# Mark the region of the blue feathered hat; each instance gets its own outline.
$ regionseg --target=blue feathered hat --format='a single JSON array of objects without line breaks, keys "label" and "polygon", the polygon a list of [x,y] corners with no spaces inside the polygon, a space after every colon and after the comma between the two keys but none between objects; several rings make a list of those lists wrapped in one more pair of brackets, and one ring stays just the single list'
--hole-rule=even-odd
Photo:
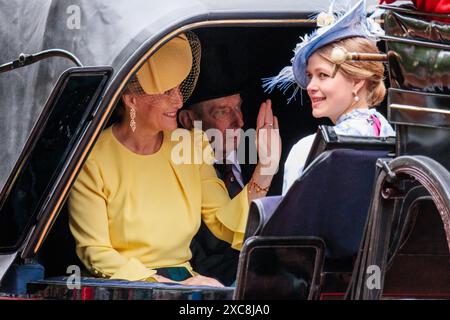
[{"label": "blue feathered hat", "polygon": [[293,94],[294,97],[299,88],[306,89],[308,82],[306,71],[307,63],[310,56],[318,49],[333,42],[346,38],[358,36],[368,38],[376,41],[379,36],[383,34],[381,27],[372,19],[367,17],[365,0],[361,0],[348,11],[344,13],[333,13],[335,1],[332,1],[328,13],[322,12],[316,16],[318,28],[312,33],[301,38],[302,41],[297,44],[294,50],[295,54],[291,61],[293,66],[284,67],[277,76],[263,79],[263,87],[268,91],[272,91],[274,87],[277,87],[285,92],[290,87],[296,84],[297,86]]}]

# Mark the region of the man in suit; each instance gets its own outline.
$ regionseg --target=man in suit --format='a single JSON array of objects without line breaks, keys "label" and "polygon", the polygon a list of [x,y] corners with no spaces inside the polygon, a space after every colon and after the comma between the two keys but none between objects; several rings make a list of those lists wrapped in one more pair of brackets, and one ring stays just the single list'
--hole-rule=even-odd
[{"label": "man in suit", "polygon": [[[251,177],[252,170],[251,166],[239,164],[237,153],[237,149],[239,145],[241,136],[241,129],[244,125],[242,110],[243,102],[241,96],[241,92],[244,85],[245,71],[236,64],[230,65],[234,55],[239,54],[238,61],[244,61],[243,52],[235,46],[226,45],[224,37],[202,40],[202,54],[200,74],[196,87],[191,97],[180,112],[179,119],[182,126],[187,129],[192,129],[197,121],[201,121],[201,129],[206,132],[214,148],[217,161],[215,165],[217,175],[224,181],[231,198],[238,194]],[[232,249],[228,243],[218,239],[208,230],[206,226],[202,223],[199,231],[191,245],[193,257],[191,261],[193,268],[202,275],[213,277],[219,280],[225,285],[229,286],[235,281],[239,255],[239,251]],[[213,138],[211,129],[215,129],[216,136]],[[218,132],[222,138],[217,139]]]},{"label": "man in suit", "polygon": [[[225,138],[226,130],[235,130],[235,135],[227,135],[232,138],[224,139],[222,145],[214,143],[217,161],[215,165],[216,172],[219,178],[223,180],[231,198],[237,195],[248,181],[247,175],[243,174],[242,167],[237,158],[237,148],[240,138],[240,130],[243,126],[243,117],[240,108],[242,102],[239,92],[231,95],[206,100],[191,106],[187,109],[180,112],[180,121],[186,129],[191,129],[193,126],[193,121],[202,121],[202,129],[208,134],[208,129],[218,129]],[[230,244],[216,238],[202,222],[202,224],[199,231],[191,245],[191,249],[193,256],[192,263],[194,270],[203,275],[216,278],[225,285],[231,285],[235,280],[239,255],[239,251],[232,249]],[[226,145],[232,146],[227,150]]]}]

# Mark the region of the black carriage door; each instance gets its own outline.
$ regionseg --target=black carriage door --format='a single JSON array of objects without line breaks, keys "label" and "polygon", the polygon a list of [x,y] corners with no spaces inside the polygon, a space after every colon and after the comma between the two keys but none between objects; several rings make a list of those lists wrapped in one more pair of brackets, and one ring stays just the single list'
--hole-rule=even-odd
[{"label": "black carriage door", "polygon": [[33,249],[23,250],[30,241],[34,246],[43,241],[43,230],[47,230],[57,214],[74,178],[75,165],[86,150],[83,150],[83,142],[92,126],[104,91],[112,73],[112,67],[91,67],[87,68],[73,68],[66,71],[61,75],[33,129],[17,162],[0,195],[0,280],[16,256],[21,253],[23,258],[34,254]]}]

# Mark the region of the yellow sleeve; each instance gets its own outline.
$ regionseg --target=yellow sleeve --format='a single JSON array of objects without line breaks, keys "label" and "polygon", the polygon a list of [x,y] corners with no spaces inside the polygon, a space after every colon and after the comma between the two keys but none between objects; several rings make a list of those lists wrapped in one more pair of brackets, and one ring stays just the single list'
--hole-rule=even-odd
[{"label": "yellow sleeve", "polygon": [[138,259],[132,258],[126,258],[117,251],[111,245],[108,222],[108,216],[106,204],[107,199],[103,191],[103,181],[98,166],[93,159],[89,158],[80,173],[78,178],[73,187],[69,199],[69,225],[76,242],[76,251],[80,259],[93,274],[103,277],[108,277],[114,279],[123,279],[133,281],[144,280],[156,273],[156,271],[146,268]]},{"label": "yellow sleeve", "polygon": [[[200,168],[202,181],[202,219],[214,235],[220,239],[230,243],[233,248],[239,250],[242,248],[243,241],[248,215],[249,205],[248,201],[247,186],[245,186],[239,194],[232,199],[230,199],[226,188],[222,180],[217,177],[214,167],[211,164],[203,163]],[[204,148],[210,148],[208,143]]]}]

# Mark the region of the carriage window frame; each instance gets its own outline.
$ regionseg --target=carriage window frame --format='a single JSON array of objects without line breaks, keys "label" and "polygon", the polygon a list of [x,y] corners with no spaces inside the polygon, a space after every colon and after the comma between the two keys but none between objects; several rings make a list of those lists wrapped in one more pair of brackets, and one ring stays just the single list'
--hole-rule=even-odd
[{"label": "carriage window frame", "polygon": [[76,148],[96,113],[101,95],[112,74],[112,67],[87,68],[72,68],[65,71],[58,80],[29,137],[16,165],[6,183],[0,197],[0,255],[18,251],[43,214],[44,211],[57,191],[57,186],[62,183],[64,176],[68,174],[67,169]]}]

